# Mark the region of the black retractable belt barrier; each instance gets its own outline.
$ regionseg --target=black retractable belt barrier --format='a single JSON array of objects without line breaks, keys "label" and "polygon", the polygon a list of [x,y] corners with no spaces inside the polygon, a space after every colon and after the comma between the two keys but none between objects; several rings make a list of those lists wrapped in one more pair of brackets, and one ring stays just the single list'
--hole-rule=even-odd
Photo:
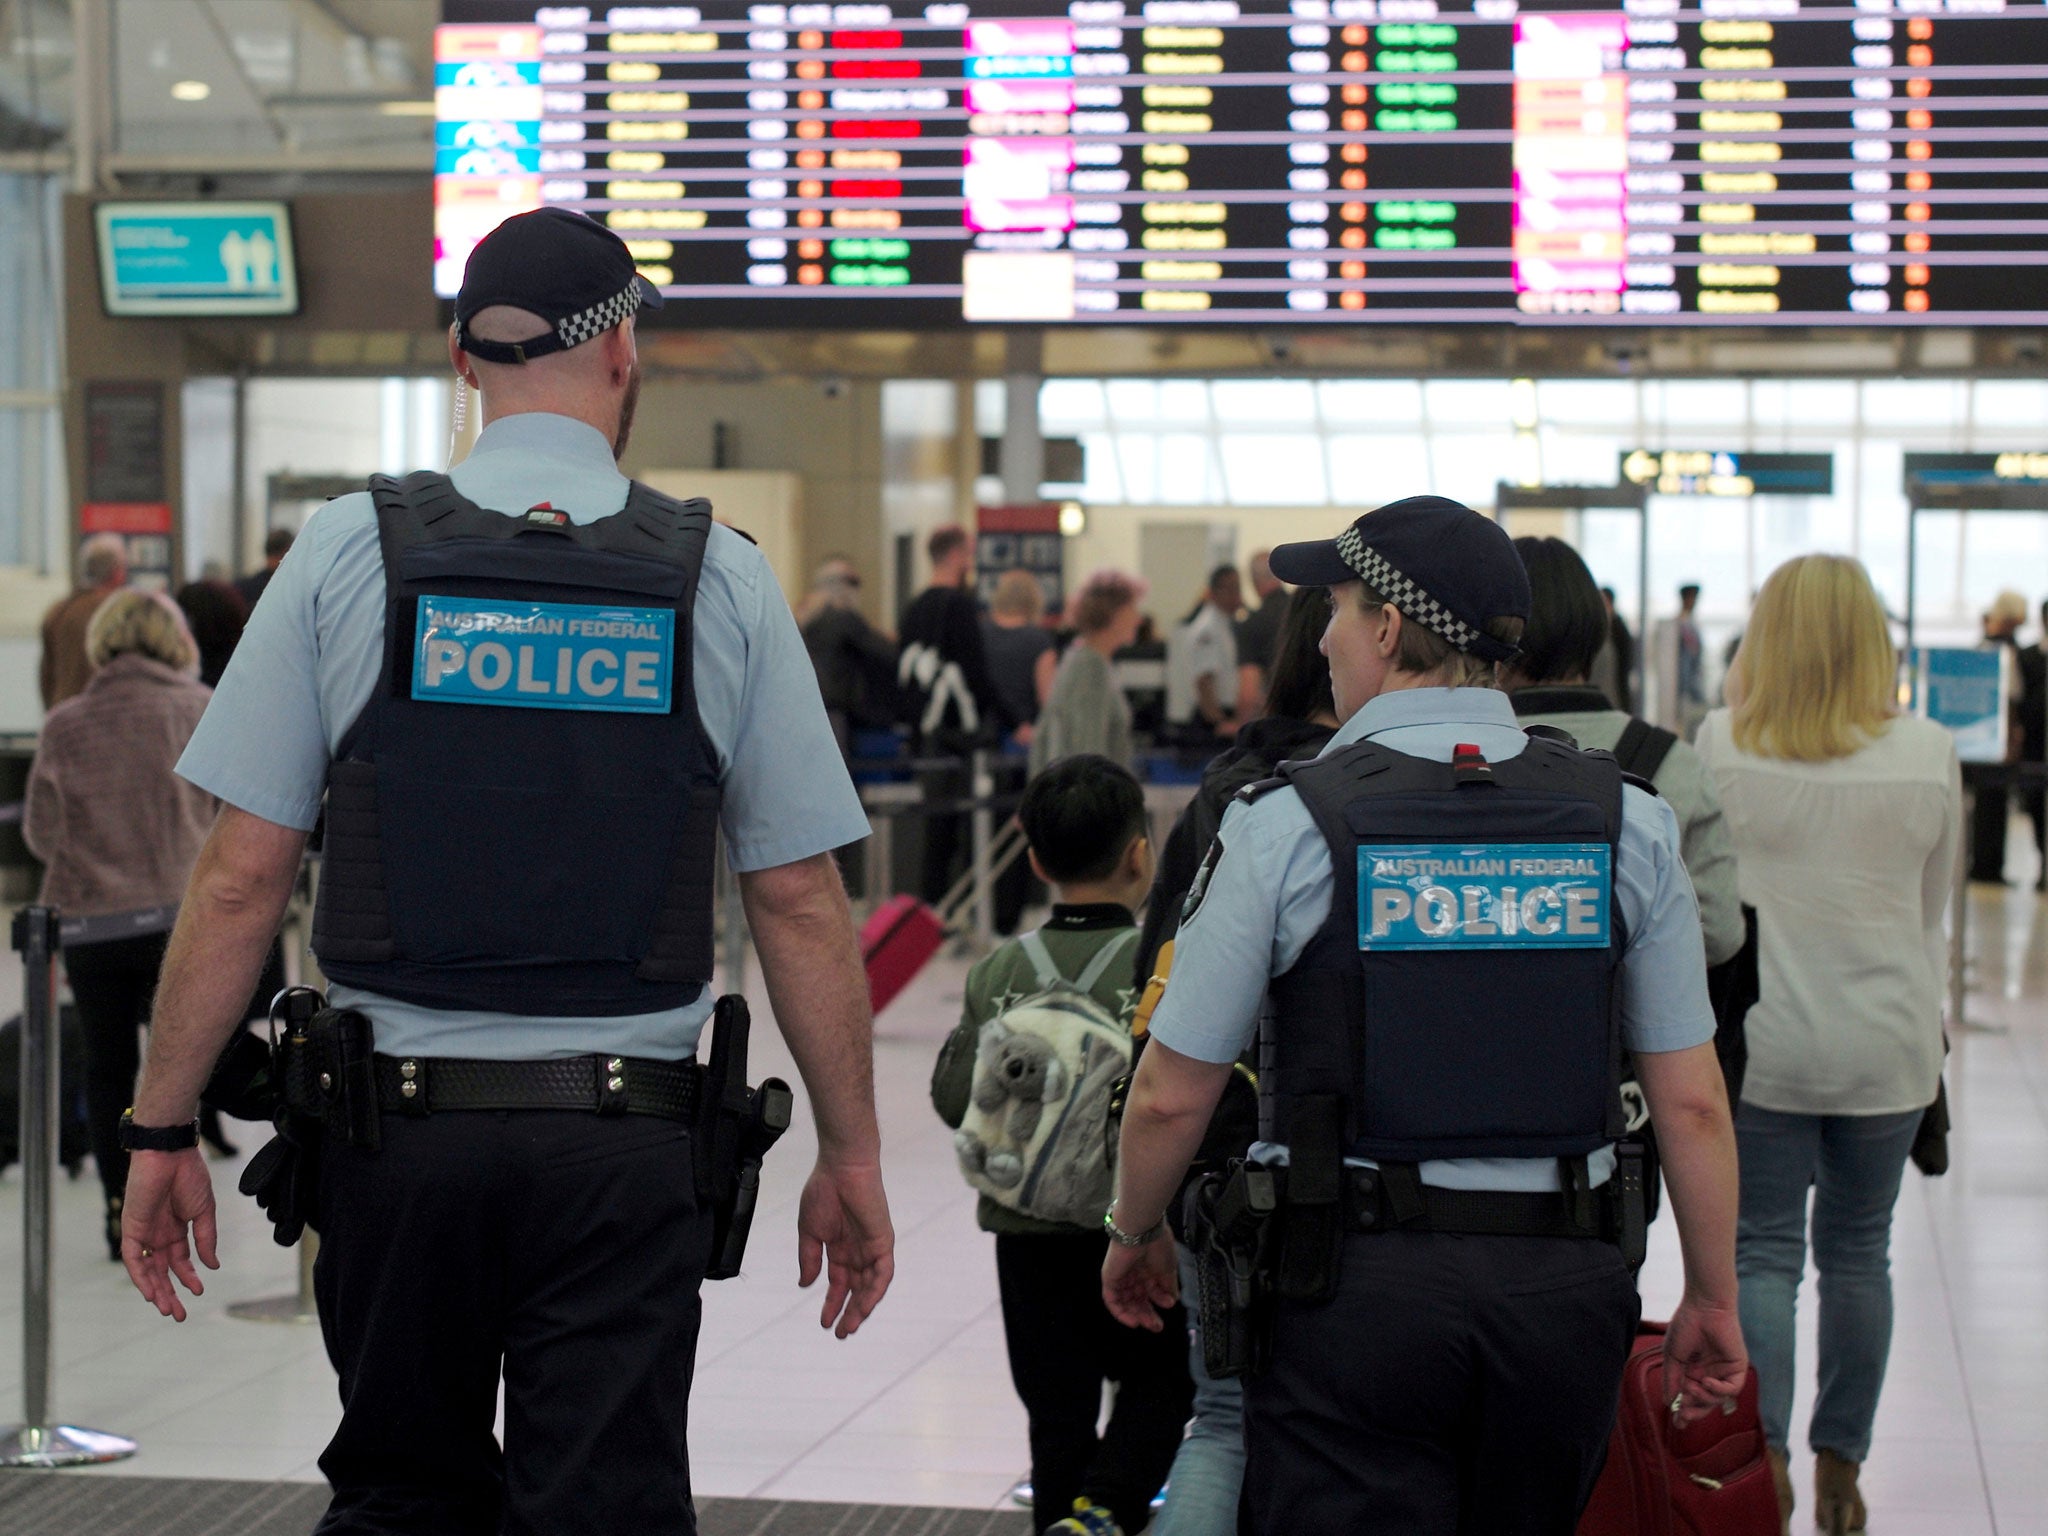
[{"label": "black retractable belt barrier", "polygon": [[19,1136],[23,1171],[23,1422],[0,1434],[0,1467],[43,1468],[113,1461],[135,1454],[136,1441],[101,1431],[50,1422],[52,1386],[51,1226],[59,1093],[56,959],[61,943],[58,909],[32,905],[15,916],[12,945],[22,955],[25,975],[21,1055]]}]

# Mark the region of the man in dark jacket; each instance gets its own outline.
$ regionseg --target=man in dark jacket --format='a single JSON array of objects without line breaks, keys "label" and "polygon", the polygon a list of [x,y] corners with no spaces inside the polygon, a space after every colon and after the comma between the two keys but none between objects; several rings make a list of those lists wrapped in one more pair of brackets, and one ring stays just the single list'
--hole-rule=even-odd
[{"label": "man in dark jacket", "polygon": [[236,580],[233,585],[242,598],[247,609],[252,612],[293,543],[294,535],[288,528],[272,528],[266,536],[264,544],[264,564],[256,570]]},{"label": "man in dark jacket", "polygon": [[843,753],[849,753],[852,730],[878,724],[886,729],[893,715],[893,676],[897,661],[897,646],[869,623],[857,607],[860,578],[849,561],[836,555],[821,565],[797,617],[834,733]]},{"label": "man in dark jacket", "polygon": [[[926,549],[932,565],[932,584],[905,609],[899,625],[898,681],[917,752],[923,756],[960,756],[1009,734],[1017,724],[988,671],[976,600],[972,592],[972,543],[965,528],[948,524],[930,534]],[[964,816],[940,814],[926,817],[922,891],[926,901],[938,902],[951,883],[962,840]],[[927,801],[952,800],[966,795],[972,782],[964,764],[921,775]]]}]

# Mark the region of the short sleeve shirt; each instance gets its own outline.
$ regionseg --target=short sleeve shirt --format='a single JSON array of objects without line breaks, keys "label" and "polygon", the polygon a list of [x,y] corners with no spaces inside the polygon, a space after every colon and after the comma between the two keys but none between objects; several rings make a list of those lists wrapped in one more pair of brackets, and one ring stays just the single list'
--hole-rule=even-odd
[{"label": "short sleeve shirt", "polygon": [[1238,659],[1235,626],[1231,618],[1212,603],[1205,602],[1200,611],[1174,634],[1169,645],[1167,719],[1179,724],[1194,720],[1198,711],[1198,679],[1212,678],[1218,703],[1227,710],[1237,705]]},{"label": "short sleeve shirt", "polygon": [[[385,582],[371,497],[358,493],[337,499],[314,514],[257,604],[240,645],[177,768],[181,776],[242,810],[280,825],[310,830],[319,812],[331,759],[375,687],[383,649]],[[696,703],[724,782],[722,826],[732,867],[748,872],[790,863],[864,838],[868,823],[837,749],[795,621],[760,550],[727,528],[712,527],[692,617]],[[690,1055],[712,1004],[708,991],[683,1008],[611,1018],[562,1018],[432,1009],[337,985],[330,1000],[368,1014],[380,1053],[533,1060],[595,1051],[678,1059]],[[621,510],[629,488],[603,435],[583,422],[542,412],[493,420],[452,478],[458,492],[483,506],[514,513],[544,502],[583,524]]]},{"label": "short sleeve shirt", "polygon": [[[1237,1059],[1253,1039],[1267,980],[1290,969],[1329,916],[1333,876],[1328,844],[1296,791],[1289,786],[1228,808],[1218,834],[1221,849],[1198,903],[1180,926],[1171,978],[1150,1026],[1152,1036],[1180,1054],[1216,1064]],[[1633,1053],[1684,1050],[1711,1040],[1716,1026],[1706,990],[1704,953],[1697,904],[1681,860],[1676,817],[1662,801],[1628,785],[1615,873],[1615,897],[1628,936],[1617,982],[1624,1041]],[[1489,688],[1403,690],[1374,698],[1336,733],[1323,755],[1368,738],[1417,757],[1449,762],[1458,743],[1474,743],[1490,761],[1509,761],[1528,745],[1506,696]],[[1511,1190],[1557,1189],[1554,1159],[1462,1159],[1423,1163],[1422,1180],[1441,1187]],[[1611,1150],[1592,1160],[1596,1182],[1612,1174]]]}]

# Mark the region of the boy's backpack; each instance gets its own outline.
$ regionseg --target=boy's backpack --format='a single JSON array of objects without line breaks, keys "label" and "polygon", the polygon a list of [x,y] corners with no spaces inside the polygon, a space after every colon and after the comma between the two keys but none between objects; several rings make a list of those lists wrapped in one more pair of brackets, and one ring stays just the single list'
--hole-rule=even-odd
[{"label": "boy's backpack", "polygon": [[1039,933],[1024,934],[1017,941],[1036,973],[1037,990],[1008,1003],[979,1029],[969,1105],[955,1138],[956,1152],[968,1183],[1003,1206],[1035,1219],[1094,1228],[1111,1201],[1113,1180],[1104,1146],[1112,1087],[1129,1069],[1133,1045],[1124,1024],[1091,994],[1094,986],[1118,964],[1128,969],[1137,928],[1116,935],[1071,982],[1059,973]]}]

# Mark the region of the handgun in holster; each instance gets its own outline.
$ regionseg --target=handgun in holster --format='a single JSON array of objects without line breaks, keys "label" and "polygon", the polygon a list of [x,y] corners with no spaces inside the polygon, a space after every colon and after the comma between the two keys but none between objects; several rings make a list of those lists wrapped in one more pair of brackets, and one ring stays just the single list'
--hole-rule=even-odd
[{"label": "handgun in holster", "polygon": [[756,1088],[747,1083],[750,1013],[744,997],[729,994],[717,1000],[712,1023],[712,1042],[699,1093],[696,1130],[695,1179],[699,1200],[712,1214],[712,1246],[706,1279],[730,1279],[740,1272],[758,1199],[761,1166],[765,1156],[791,1123],[794,1097],[785,1081],[768,1077]]},{"label": "handgun in holster", "polygon": [[1183,1208],[1184,1229],[1195,1267],[1197,1296],[1190,1298],[1196,1309],[1206,1371],[1212,1378],[1227,1379],[1256,1373],[1264,1368],[1270,1339],[1267,1304],[1272,1294],[1270,1259],[1271,1220],[1277,1203],[1277,1185],[1273,1170],[1237,1160],[1227,1171],[1204,1174],[1188,1185]]}]

